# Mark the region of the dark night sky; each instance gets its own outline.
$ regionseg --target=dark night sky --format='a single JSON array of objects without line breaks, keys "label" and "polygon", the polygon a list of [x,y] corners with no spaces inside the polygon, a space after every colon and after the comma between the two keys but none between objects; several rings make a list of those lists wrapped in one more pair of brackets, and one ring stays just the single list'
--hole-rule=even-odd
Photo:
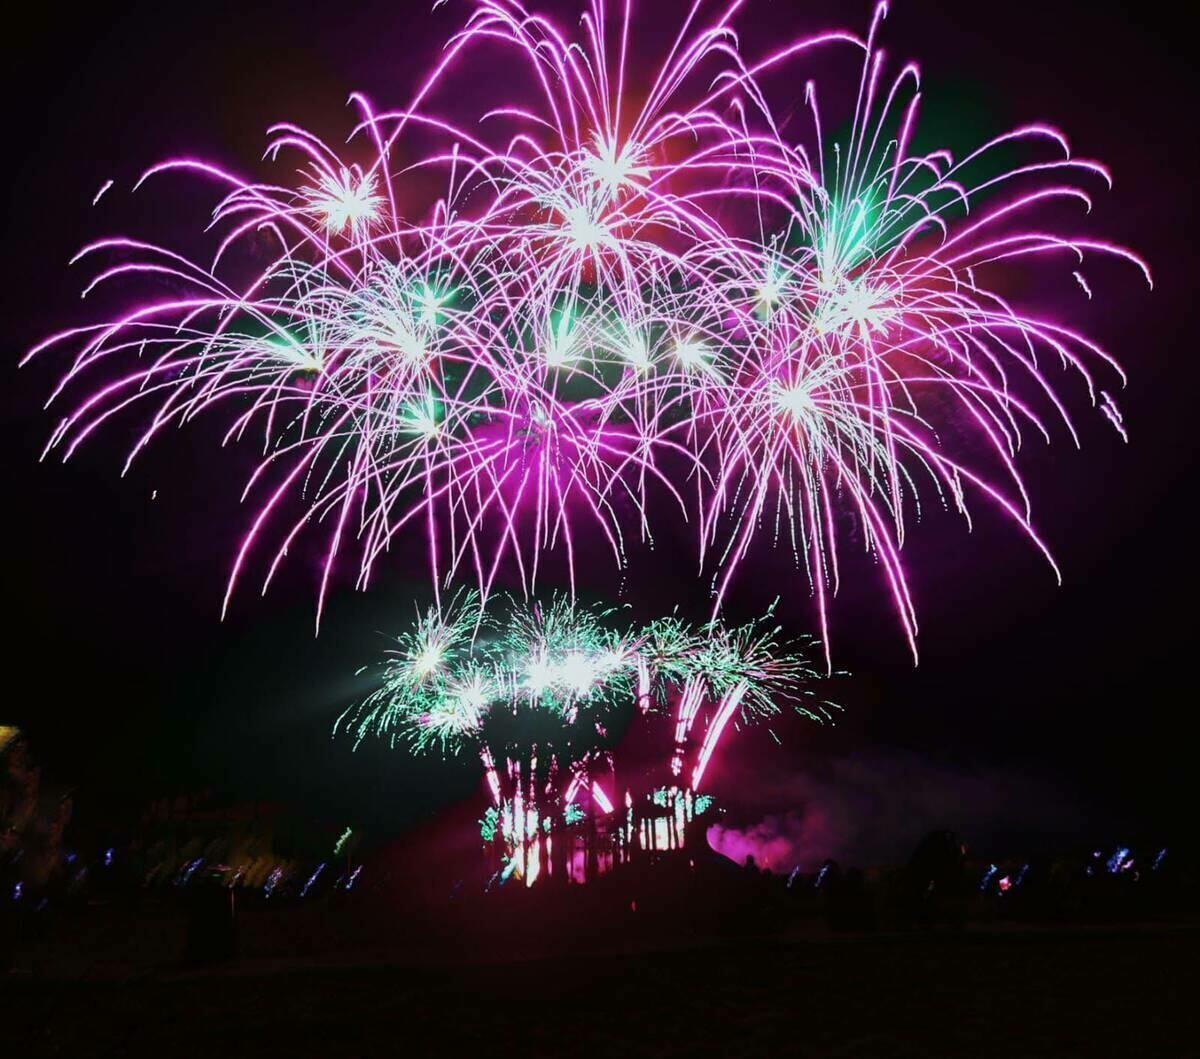
[{"label": "dark night sky", "polygon": [[[717,777],[718,792],[750,813],[791,809],[788,776],[838,778],[837,762],[883,762],[877,772],[898,797],[925,774],[992,778],[998,826],[1032,826],[1027,808],[1005,820],[1010,781],[1077,807],[1078,827],[1155,834],[1178,830],[1186,818],[1195,641],[1194,495],[1196,360],[1188,322],[1194,314],[1194,115],[1182,38],[1164,12],[1146,4],[1113,14],[1054,0],[992,6],[911,1],[894,4],[884,37],[890,54],[921,61],[930,124],[979,139],[1021,122],[1047,119],[1067,131],[1078,154],[1104,159],[1115,172],[1115,192],[1099,196],[1091,230],[1145,253],[1155,270],[1156,290],[1148,294],[1132,273],[1111,272],[1085,323],[1126,365],[1132,381],[1121,399],[1132,443],[1123,447],[1099,414],[1082,416],[1082,453],[1060,433],[1051,451],[1034,442],[1023,456],[1039,524],[1065,572],[1062,589],[1026,545],[985,518],[972,536],[943,516],[915,529],[911,567],[922,628],[922,665],[914,671],[877,592],[851,591],[837,615],[834,661],[856,674],[829,692],[848,707],[835,730],[786,724],[783,749],[759,733],[741,740]],[[236,502],[248,456],[217,448],[213,422],[175,436],[122,482],[117,434],[99,439],[67,466],[35,460],[51,423],[39,410],[54,373],[51,362],[8,374],[3,389],[7,683],[0,719],[26,726],[51,773],[79,786],[81,806],[211,784],[235,794],[279,798],[387,831],[473,789],[473,770],[410,762],[329,740],[331,720],[360,689],[350,675],[412,611],[403,568],[365,595],[336,591],[320,639],[311,638],[314,592],[302,563],[265,600],[246,590],[226,623],[216,621],[226,572],[246,516]],[[125,12],[49,13],[10,40],[6,118],[8,196],[6,345],[10,365],[46,331],[78,318],[79,278],[65,262],[88,237],[163,225],[170,193],[131,199],[114,189],[94,211],[89,199],[107,178],[127,187],[144,166],[179,151],[249,166],[260,155],[267,124],[285,118],[332,132],[350,120],[341,103],[357,87],[382,103],[400,105],[451,17],[424,4],[386,4],[130,5]],[[757,2],[749,38],[776,25],[865,28],[869,5]],[[748,610],[775,593],[766,576],[786,562],[756,566],[762,584],[744,586],[734,603]],[[679,593],[661,573],[647,588],[647,600],[671,600]],[[783,611],[803,629],[806,601],[786,599]]]}]

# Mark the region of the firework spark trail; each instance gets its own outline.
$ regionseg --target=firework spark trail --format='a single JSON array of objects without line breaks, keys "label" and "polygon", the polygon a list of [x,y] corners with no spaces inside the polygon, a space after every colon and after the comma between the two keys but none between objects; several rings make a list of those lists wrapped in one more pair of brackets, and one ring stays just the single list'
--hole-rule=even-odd
[{"label": "firework spark trail", "polygon": [[[558,829],[584,818],[580,795],[590,798],[593,813],[612,815],[618,790],[613,755],[628,723],[675,710],[678,720],[663,719],[662,731],[668,734],[661,766],[634,783],[659,782],[672,799],[683,796],[687,807],[731,721],[736,726],[770,718],[788,707],[816,721],[827,719],[834,704],[817,698],[811,639],[784,642],[770,615],[737,629],[713,622],[697,626],[674,615],[639,627],[618,627],[618,610],[587,607],[561,594],[542,604],[504,597],[502,606],[484,606],[479,593],[462,591],[418,616],[410,629],[398,636],[378,673],[378,687],[337,721],[359,742],[370,735],[403,742],[418,752],[478,753],[490,800],[489,814],[481,821],[486,842],[502,835],[507,861],[530,886],[548,859],[552,842],[569,842]],[[624,804],[632,805],[632,792],[626,787]]]},{"label": "firework spark trail", "polygon": [[[877,564],[915,658],[917,619],[901,555],[924,493],[970,519],[969,498],[989,501],[1050,557],[1034,526],[1016,455],[1027,432],[1050,438],[1055,418],[1080,442],[1054,367],[1076,374],[1111,425],[1125,429],[1096,373],[1123,377],[1111,355],[1075,329],[1025,311],[1001,292],[1018,265],[1064,266],[1091,300],[1100,280],[1079,270],[1105,256],[1150,271],[1130,250],[1031,221],[1092,203],[1093,190],[1111,182],[1102,164],[1073,157],[1061,131],[1036,123],[996,137],[957,161],[945,150],[914,152],[921,78],[911,63],[890,78],[876,41],[887,9],[879,5],[865,39],[842,31],[797,38],[759,56],[744,55],[733,27],[742,5],[691,5],[657,66],[630,59],[630,6],[588,0],[575,39],[515,0],[478,0],[406,107],[381,111],[356,92],[357,123],[343,152],[294,123],[272,127],[266,157],[290,166],[288,183],[263,183],[191,157],[156,164],[137,183],[198,176],[221,189],[210,227],[217,246],[206,263],[136,239],[102,239],[86,246],[75,260],[102,263],[84,293],[131,281],[176,293],[135,303],[116,318],[51,335],[28,354],[68,350],[74,357],[50,400],[80,393],[47,444],[68,458],[98,428],[140,406],[149,412],[125,467],[164,430],[223,407],[234,413],[224,440],[258,437],[263,455],[245,490],[260,500],[231,572],[225,605],[258,548],[270,548],[263,590],[300,533],[320,526],[326,535],[317,617],[342,552],[357,551],[361,588],[400,535],[424,534],[436,598],[455,581],[474,580],[483,604],[501,578],[533,591],[549,552],[562,552],[573,586],[579,548],[599,542],[623,565],[630,542],[651,540],[666,511],[693,524],[716,615],[745,558],[762,535],[791,550],[816,600],[822,642],[841,575],[839,524],[849,519]],[[807,82],[802,100],[768,91],[766,74],[799,69],[814,54],[861,63],[850,130],[836,141],[825,134],[817,84]],[[481,48],[505,50],[511,95],[477,114],[459,90]],[[959,453],[943,438],[948,417],[975,438]],[[432,179],[440,190],[419,205],[412,200]]]},{"label": "firework spark trail", "polygon": [[[788,707],[816,721],[827,719],[834,705],[817,697],[815,687],[821,675],[811,660],[812,640],[783,641],[770,616],[734,629],[719,623],[696,625],[674,616],[637,627],[618,627],[618,610],[589,608],[562,595],[533,605],[507,596],[500,607],[484,607],[479,593],[462,591],[418,616],[411,628],[397,637],[378,674],[378,688],[338,720],[358,742],[371,735],[402,741],[418,752],[459,753],[467,749],[478,754],[496,817],[524,862],[546,812],[565,814],[584,790],[604,815],[615,808],[599,777],[613,774],[613,752],[627,722],[675,709],[677,721],[664,720],[663,731],[669,733],[658,777],[667,789],[695,791],[728,726],[769,719]],[[532,883],[527,860],[521,874]]]}]

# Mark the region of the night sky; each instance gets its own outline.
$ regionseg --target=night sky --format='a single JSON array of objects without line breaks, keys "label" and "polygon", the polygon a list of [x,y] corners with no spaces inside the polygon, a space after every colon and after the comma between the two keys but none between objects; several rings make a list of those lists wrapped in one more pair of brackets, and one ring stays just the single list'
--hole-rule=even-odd
[{"label": "night sky", "polygon": [[[396,1],[388,4],[129,5],[125,13],[34,11],[6,64],[6,343],[9,367],[3,390],[7,687],[0,720],[26,727],[49,774],[76,787],[81,814],[211,785],[233,797],[282,800],[328,819],[358,821],[385,835],[477,790],[470,762],[448,767],[330,739],[332,719],[367,687],[352,676],[408,618],[423,589],[402,556],[366,595],[335,589],[320,638],[312,639],[315,579],[302,554],[264,600],[248,581],[225,624],[217,621],[224,581],[248,513],[236,501],[253,452],[218,448],[219,415],[166,439],[125,480],[118,478],[126,435],[112,430],[66,464],[36,461],[53,420],[39,409],[61,364],[49,359],[17,372],[16,359],[46,332],[79,320],[81,276],[65,262],[87,239],[115,232],[165,234],[181,219],[201,220],[214,199],[181,180],[131,197],[125,190],[147,164],[182,152],[252,170],[273,120],[292,119],[340,140],[352,117],[341,105],[352,88],[399,107],[456,15]],[[854,672],[827,689],[846,708],[833,729],[792,721],[778,727],[782,747],[759,731],[734,740],[713,775],[716,791],[744,821],[825,801],[902,829],[915,792],[981,843],[1036,829],[1131,837],[1177,834],[1188,819],[1195,646],[1194,479],[1197,374],[1193,335],[1195,134],[1182,35],[1163,13],[1110,14],[1062,2],[951,5],[915,1],[894,4],[883,38],[891,56],[921,61],[927,130],[964,146],[1022,122],[1048,120],[1068,132],[1076,153],[1108,162],[1116,182],[1082,228],[1140,251],[1155,269],[1156,289],[1148,293],[1133,270],[1110,269],[1090,306],[1073,297],[1070,316],[1120,358],[1132,380],[1120,399],[1131,441],[1125,447],[1099,413],[1086,414],[1072,385],[1084,449],[1079,452],[1060,429],[1050,450],[1032,437],[1021,457],[1039,526],[1065,571],[1062,588],[1026,541],[986,516],[970,536],[953,516],[934,513],[911,533],[909,567],[921,622],[922,665],[915,670],[873,574],[844,593],[834,620],[835,665]],[[798,633],[812,625],[802,577],[781,554],[758,558],[730,603],[736,618],[749,617],[789,584],[780,612]],[[657,554],[634,563],[626,595],[646,615],[700,590],[689,566],[661,541]],[[775,27],[866,29],[869,5],[758,2],[746,41],[768,38]],[[110,178],[118,185],[93,209],[90,198]]]}]

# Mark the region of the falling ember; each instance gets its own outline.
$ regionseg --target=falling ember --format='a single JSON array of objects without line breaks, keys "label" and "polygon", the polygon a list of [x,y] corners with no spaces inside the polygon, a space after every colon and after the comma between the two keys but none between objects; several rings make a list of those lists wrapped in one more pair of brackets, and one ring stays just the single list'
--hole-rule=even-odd
[{"label": "falling ember", "polygon": [[1124,442],[1128,443],[1128,436],[1120,410],[1115,401],[1109,393],[1101,391],[1101,410],[1109,420]]}]

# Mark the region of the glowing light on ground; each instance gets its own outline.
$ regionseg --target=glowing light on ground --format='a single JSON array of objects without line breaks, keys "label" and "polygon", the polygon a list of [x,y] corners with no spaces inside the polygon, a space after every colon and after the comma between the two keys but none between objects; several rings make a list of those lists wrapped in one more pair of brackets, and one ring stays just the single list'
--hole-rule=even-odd
[{"label": "glowing light on ground", "polygon": [[[405,742],[418,751],[477,752],[491,805],[480,822],[481,837],[503,855],[498,873],[531,884],[540,875],[566,872],[575,829],[601,822],[611,841],[605,856],[620,856],[638,842],[651,849],[680,849],[686,824],[711,803],[693,794],[731,722],[747,725],[792,709],[814,720],[826,719],[833,705],[816,696],[819,673],[810,658],[812,640],[784,642],[768,617],[734,629],[719,623],[690,624],[675,616],[637,626],[621,626],[617,610],[584,606],[561,596],[533,605],[506,597],[484,606],[477,593],[461,593],[417,617],[412,628],[397,637],[378,674],[378,689],[338,720],[359,741],[372,735]],[[618,786],[616,767],[621,734],[634,722],[661,726],[665,735],[656,790]],[[668,839],[638,838],[634,806],[649,803],[679,820],[656,825]],[[618,800],[627,808],[618,818]]]}]

